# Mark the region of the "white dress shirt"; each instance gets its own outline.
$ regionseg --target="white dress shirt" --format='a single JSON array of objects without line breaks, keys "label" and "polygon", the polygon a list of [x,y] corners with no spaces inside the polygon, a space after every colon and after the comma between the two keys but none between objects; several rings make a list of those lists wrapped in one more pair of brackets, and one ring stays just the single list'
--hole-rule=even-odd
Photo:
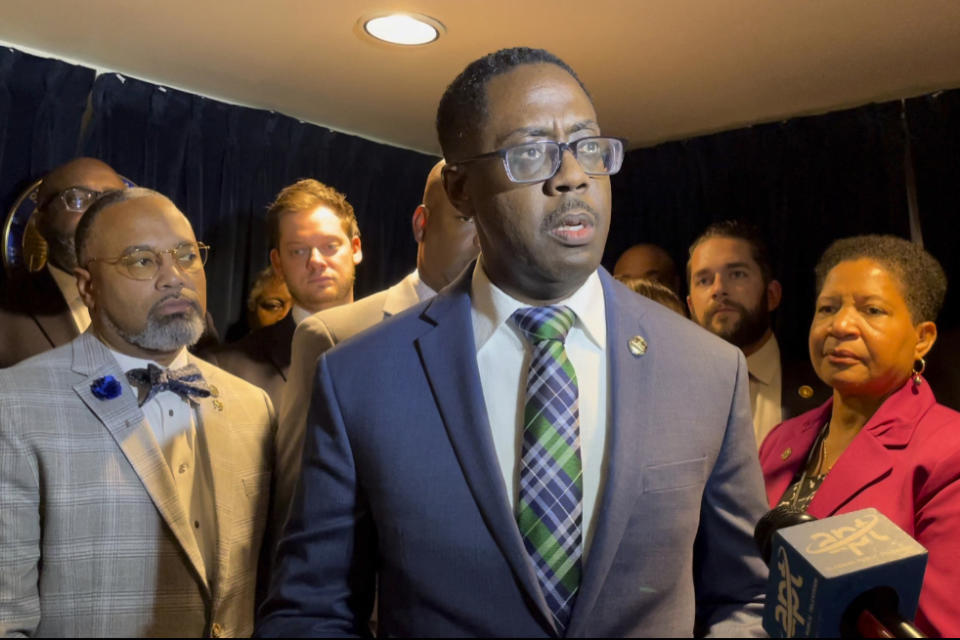
[{"label": "white dress shirt", "polygon": [[[195,408],[189,400],[185,400],[172,391],[163,391],[158,393],[141,407],[146,421],[150,427],[169,466],[184,512],[189,516],[207,573],[208,583],[213,581],[212,569],[216,566],[217,543],[215,505],[213,493],[212,476],[206,442],[202,429],[197,429],[198,421]],[[146,360],[120,353],[110,349],[123,372],[153,364],[163,369],[167,368],[154,361]],[[188,365],[187,349],[183,348],[168,368],[178,369]],[[138,389],[125,378],[121,381],[138,398]]]},{"label": "white dress shirt", "polygon": [[773,428],[782,421],[781,403],[782,393],[782,374],[779,347],[776,338],[771,334],[768,340],[755,352],[746,358],[748,368],[750,397],[754,428],[758,450],[763,441]]},{"label": "white dress shirt", "polygon": [[429,286],[423,282],[419,275],[419,271],[415,269],[408,277],[413,285],[417,295],[418,300],[421,302],[435,296],[437,292],[435,291]]},{"label": "white dress shirt", "polygon": [[[511,297],[491,282],[484,271],[481,256],[472,276],[472,317],[481,385],[496,452],[511,509],[515,509],[519,483],[519,473],[522,450],[522,417],[526,391],[526,380],[532,347],[509,319],[514,311],[528,305]],[[579,289],[566,299],[555,304],[569,306],[576,314],[577,318],[565,341],[566,353],[574,368],[578,380],[581,451],[583,478],[583,551],[585,559],[590,544],[597,504],[605,469],[605,444],[608,427],[607,402],[606,320],[602,286],[595,271]]]},{"label": "white dress shirt", "polygon": [[295,323],[295,325],[299,325],[301,322],[314,313],[294,303],[291,308],[290,314]]},{"label": "white dress shirt", "polygon": [[47,268],[62,294],[69,308],[74,323],[80,333],[85,332],[91,323],[89,310],[80,296],[75,276],[60,269],[48,262]]}]

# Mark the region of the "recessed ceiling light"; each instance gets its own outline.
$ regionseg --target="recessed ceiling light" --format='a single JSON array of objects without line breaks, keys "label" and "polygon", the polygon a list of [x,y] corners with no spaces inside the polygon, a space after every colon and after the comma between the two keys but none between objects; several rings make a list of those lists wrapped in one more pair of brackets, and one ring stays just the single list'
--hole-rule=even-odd
[{"label": "recessed ceiling light", "polygon": [[366,33],[379,40],[394,44],[411,46],[430,43],[439,38],[440,33],[443,28],[439,22],[426,16],[400,13],[378,16],[367,19],[363,22],[363,28]]}]

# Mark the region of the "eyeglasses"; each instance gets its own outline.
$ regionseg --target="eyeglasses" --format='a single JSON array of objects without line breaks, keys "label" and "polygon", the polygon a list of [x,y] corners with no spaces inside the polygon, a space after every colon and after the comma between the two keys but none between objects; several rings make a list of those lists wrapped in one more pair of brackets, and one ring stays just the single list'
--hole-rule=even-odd
[{"label": "eyeglasses", "polygon": [[573,154],[584,172],[590,175],[614,175],[621,169],[624,153],[624,140],[618,137],[585,137],[570,143],[550,141],[540,141],[514,146],[480,155],[453,163],[459,165],[494,156],[501,156],[507,177],[514,183],[530,183],[543,181],[552,178],[560,168],[564,152],[568,150]]},{"label": "eyeglasses", "polygon": [[210,247],[202,242],[181,244],[174,248],[156,251],[151,249],[137,249],[114,259],[94,258],[87,261],[85,268],[92,262],[98,261],[116,266],[120,273],[134,280],[149,280],[154,278],[159,271],[163,260],[163,254],[169,254],[173,257],[175,265],[184,273],[193,273],[201,270],[207,259]]},{"label": "eyeglasses", "polygon": [[59,200],[63,207],[70,211],[80,213],[85,212],[90,205],[105,192],[97,191],[78,186],[74,186],[66,189],[57,194],[53,195],[44,202],[41,208],[47,207]]}]

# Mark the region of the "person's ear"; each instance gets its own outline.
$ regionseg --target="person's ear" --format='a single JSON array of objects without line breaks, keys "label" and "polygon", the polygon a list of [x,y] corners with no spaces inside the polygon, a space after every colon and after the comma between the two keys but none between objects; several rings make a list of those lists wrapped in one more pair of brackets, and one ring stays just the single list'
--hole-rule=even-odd
[{"label": "person's ear", "polygon": [[362,262],[363,256],[360,237],[356,236],[351,240],[351,244],[353,253],[353,261],[354,265],[358,265]]},{"label": "person's ear", "polygon": [[767,284],[767,311],[770,312],[774,311],[779,305],[782,300],[782,285],[777,280],[773,279]]},{"label": "person's ear", "polygon": [[918,340],[915,349],[914,358],[919,359],[925,357],[927,353],[931,350],[937,338],[938,333],[935,323],[930,321],[924,321],[917,325],[916,329]]},{"label": "person's ear", "polygon": [[467,192],[467,183],[468,177],[466,172],[460,166],[454,165],[445,165],[442,170],[443,186],[448,198],[455,208],[464,215],[473,218],[475,214],[472,203]]},{"label": "person's ear", "polygon": [[275,248],[272,248],[269,255],[270,262],[272,266],[277,277],[285,281],[285,277],[281,263],[279,251]]},{"label": "person's ear", "polygon": [[425,204],[420,204],[415,210],[412,219],[412,230],[416,243],[419,244],[423,242],[428,215],[428,210]]},{"label": "person's ear", "polygon": [[77,285],[80,296],[85,305],[89,310],[93,310],[94,306],[94,286],[91,273],[85,268],[77,267],[72,271],[77,281]]},{"label": "person's ear", "polygon": [[686,302],[688,310],[689,310],[690,318],[696,321],[696,316],[695,314],[691,296],[687,295],[686,298]]}]

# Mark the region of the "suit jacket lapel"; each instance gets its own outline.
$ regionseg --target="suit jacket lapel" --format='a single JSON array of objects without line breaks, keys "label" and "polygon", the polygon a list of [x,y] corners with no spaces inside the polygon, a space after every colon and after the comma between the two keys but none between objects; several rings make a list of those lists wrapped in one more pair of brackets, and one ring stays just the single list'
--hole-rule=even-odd
[{"label": "suit jacket lapel", "polygon": [[[661,411],[656,405],[658,395],[653,391],[657,356],[657,344],[649,344],[647,353],[639,357],[632,355],[628,347],[631,337],[649,335],[634,310],[622,310],[622,303],[613,293],[611,277],[602,268],[599,272],[603,286],[607,328],[608,404],[608,431],[606,447],[607,469],[597,506],[598,511],[592,543],[588,551],[581,583],[567,633],[570,637],[583,635],[584,627],[610,569],[638,497],[640,484],[638,476],[643,466],[643,440],[649,433],[655,433],[657,425],[649,422],[655,416],[669,415],[667,410]],[[623,385],[629,392],[619,393],[616,385]]]},{"label": "suit jacket lapel", "polygon": [[130,388],[124,385],[121,396],[110,399],[100,399],[92,393],[93,382],[108,375],[122,382],[125,376],[109,352],[90,331],[73,342],[73,370],[87,377],[73,388],[84,403],[109,431],[142,483],[158,511],[189,558],[201,583],[208,588],[200,550],[175,487],[172,474],[151,428],[147,423]]},{"label": "suit jacket lapel", "polygon": [[866,423],[859,434],[853,439],[824,480],[809,506],[811,512],[822,513],[826,516],[834,514],[864,489],[891,472],[894,460],[887,448],[902,448],[908,444],[921,418],[936,401],[928,386],[915,387],[909,380],[904,386],[889,397]]},{"label": "suit jacket lapel", "polygon": [[532,563],[528,559],[515,519],[510,509],[495,451],[484,402],[474,346],[469,290],[472,269],[468,269],[449,294],[436,297],[420,316],[434,327],[415,341],[440,414],[470,490],[487,526],[522,587],[534,603],[543,623],[555,631],[550,613],[540,588]]}]

